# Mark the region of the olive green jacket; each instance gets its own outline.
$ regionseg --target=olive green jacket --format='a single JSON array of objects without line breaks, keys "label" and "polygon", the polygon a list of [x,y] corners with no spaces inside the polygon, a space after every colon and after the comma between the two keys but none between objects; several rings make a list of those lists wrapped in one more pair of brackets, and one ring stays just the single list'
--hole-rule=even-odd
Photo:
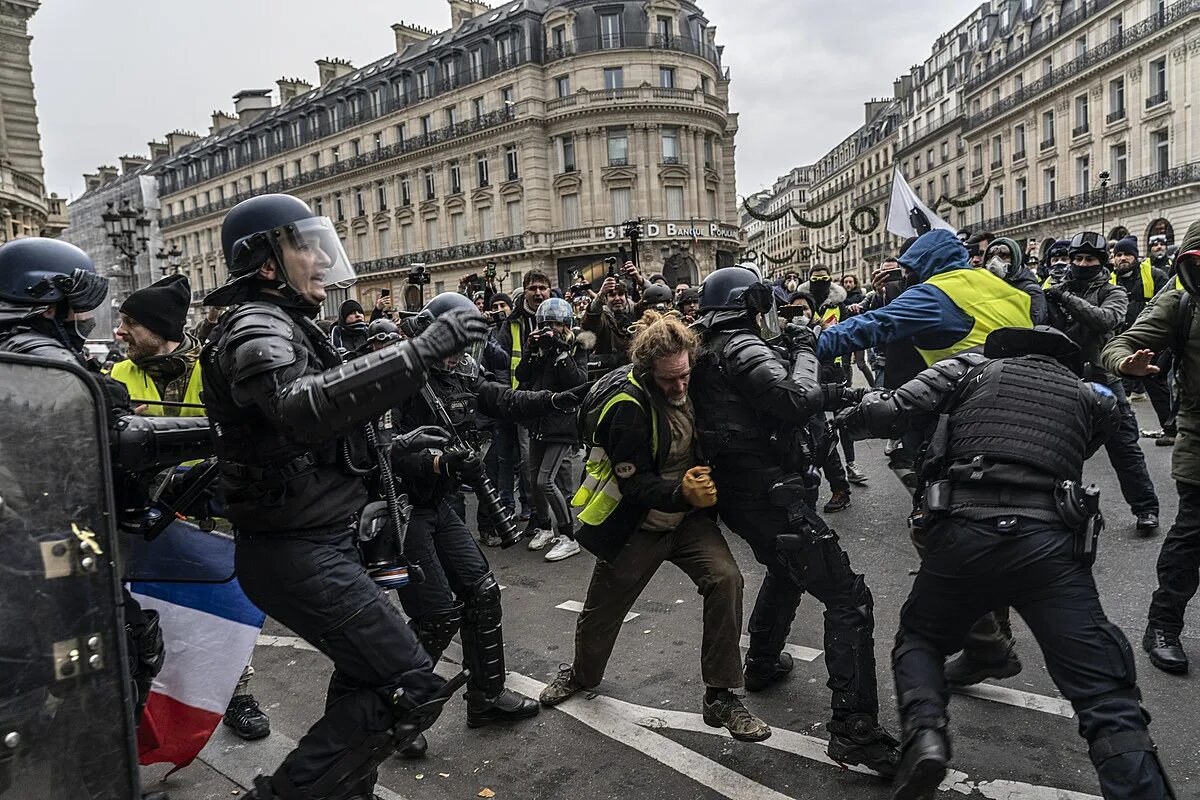
[{"label": "olive green jacket", "polygon": [[1176,379],[1180,396],[1180,408],[1177,420],[1178,430],[1172,458],[1172,476],[1177,481],[1200,486],[1200,312],[1193,297],[1193,313],[1183,352],[1178,352],[1176,345],[1180,339],[1177,330],[1180,318],[1179,306],[1184,293],[1172,287],[1158,293],[1129,328],[1109,341],[1102,351],[1102,363],[1108,371],[1118,375],[1121,362],[1139,349],[1149,349],[1157,353],[1168,348],[1175,348]]}]

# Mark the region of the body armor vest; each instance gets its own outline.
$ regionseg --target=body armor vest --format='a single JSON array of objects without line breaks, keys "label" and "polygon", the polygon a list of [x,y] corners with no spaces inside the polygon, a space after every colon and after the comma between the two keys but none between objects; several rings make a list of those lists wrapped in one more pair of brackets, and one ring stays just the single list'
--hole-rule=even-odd
[{"label": "body armor vest", "polygon": [[[226,504],[225,514],[240,532],[276,534],[315,534],[347,529],[368,498],[365,482],[354,465],[371,465],[364,436],[332,436],[315,447],[291,441],[273,420],[256,405],[240,406],[235,401],[223,358],[230,328],[243,314],[272,313],[253,301],[240,306],[221,321],[202,354],[203,397],[213,430]],[[299,354],[299,363],[289,367],[297,376],[324,372],[333,350],[326,340],[318,343],[302,323],[293,317],[293,341]]]},{"label": "body armor vest", "polygon": [[1080,480],[1090,438],[1089,421],[1091,417],[1089,392],[1076,375],[1058,361],[1045,356],[1026,356],[989,362],[973,376],[964,380],[965,392],[950,414],[948,459],[949,463],[964,463],[981,456],[986,461],[1026,466],[1057,480]]},{"label": "body armor vest", "polygon": [[[727,359],[731,352],[741,347],[762,347],[783,362],[784,357],[756,336],[742,331],[720,332],[704,345],[694,367],[689,391],[696,411],[696,431],[705,457],[717,470],[724,466],[742,471],[749,464],[758,469],[777,465],[780,461],[774,422],[757,411],[743,396],[728,370]],[[747,344],[743,337],[750,337],[756,341]],[[808,420],[797,420],[798,425],[803,426]]]}]

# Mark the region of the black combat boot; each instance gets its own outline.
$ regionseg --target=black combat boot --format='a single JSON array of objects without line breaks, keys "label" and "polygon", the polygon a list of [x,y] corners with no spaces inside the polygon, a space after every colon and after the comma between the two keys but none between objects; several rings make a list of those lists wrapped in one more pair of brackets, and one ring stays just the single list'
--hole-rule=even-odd
[{"label": "black combat boot", "polygon": [[422,758],[426,755],[428,747],[428,742],[424,734],[418,734],[415,739],[407,745],[397,751],[397,755],[403,759],[413,760]]},{"label": "black combat boot", "polygon": [[249,694],[240,694],[232,697],[223,718],[223,724],[232,729],[236,735],[245,740],[254,740],[266,737],[270,732],[270,723],[269,718],[261,709],[254,697]]},{"label": "black combat boot", "polygon": [[855,714],[843,720],[832,720],[826,725],[831,735],[827,751],[829,758],[843,766],[854,765],[864,766],[889,779],[896,774],[900,758],[898,741],[884,730],[873,716],[868,714]]},{"label": "black combat boot", "polygon": [[1022,664],[1014,651],[1009,650],[1003,660],[995,662],[983,662],[969,656],[965,651],[947,663],[945,667],[945,680],[949,687],[963,687],[977,684],[988,678],[1000,679],[1015,676],[1021,672]]},{"label": "black combat boot", "polygon": [[1189,669],[1188,657],[1182,647],[1179,636],[1159,629],[1147,628],[1143,638],[1143,648],[1149,655],[1150,661],[1156,668],[1171,674],[1186,674]]},{"label": "black combat boot", "polygon": [[771,685],[784,679],[793,670],[793,660],[791,655],[782,651],[778,656],[772,659],[768,658],[747,658],[744,670],[744,684],[746,692],[756,692],[763,691]]},{"label": "black combat boot", "polygon": [[951,753],[949,741],[943,727],[917,727],[907,734],[903,749],[903,755],[894,782],[893,800],[933,800],[939,785],[945,777]]},{"label": "black combat boot", "polygon": [[469,689],[466,694],[467,704],[467,727],[482,727],[497,721],[511,721],[529,718],[538,715],[540,708],[538,702],[506,688],[490,699],[481,690]]}]

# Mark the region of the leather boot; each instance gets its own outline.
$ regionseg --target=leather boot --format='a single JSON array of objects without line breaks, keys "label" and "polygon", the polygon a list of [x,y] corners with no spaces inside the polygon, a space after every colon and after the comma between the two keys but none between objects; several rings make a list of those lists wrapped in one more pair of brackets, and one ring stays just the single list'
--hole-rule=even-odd
[{"label": "leather boot", "polygon": [[497,696],[487,698],[481,690],[469,689],[466,694],[467,704],[467,727],[482,727],[497,721],[511,721],[529,718],[537,715],[540,710],[539,704],[535,701],[505,687]]},{"label": "leather boot", "polygon": [[907,735],[899,768],[894,780],[893,800],[933,800],[939,786],[946,774],[950,756],[949,741],[943,729],[935,728],[916,728]]}]

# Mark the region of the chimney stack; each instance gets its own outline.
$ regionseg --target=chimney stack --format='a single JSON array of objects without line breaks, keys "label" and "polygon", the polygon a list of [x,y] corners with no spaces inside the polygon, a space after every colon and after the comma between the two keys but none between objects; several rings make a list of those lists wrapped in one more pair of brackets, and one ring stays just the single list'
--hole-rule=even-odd
[{"label": "chimney stack", "polygon": [[457,29],[462,23],[492,10],[486,3],[475,0],[448,0],[451,13],[451,29]]},{"label": "chimney stack", "polygon": [[353,72],[355,68],[348,60],[340,59],[320,59],[315,62],[318,68],[319,80],[319,84],[322,88],[335,80]]},{"label": "chimney stack", "polygon": [[297,97],[305,94],[312,90],[312,85],[302,79],[282,77],[276,81],[279,94],[279,102],[281,106],[286,104]]},{"label": "chimney stack", "polygon": [[[249,123],[261,116],[272,108],[272,104],[269,89],[247,89],[239,92],[233,96],[237,120],[243,124]],[[217,118],[214,114],[214,123]]]},{"label": "chimney stack", "polygon": [[238,124],[238,117],[220,110],[212,112],[209,133],[214,134],[225,128]]},{"label": "chimney stack", "polygon": [[175,130],[167,134],[167,143],[170,154],[176,154],[189,145],[199,140],[200,138],[197,133],[179,130]]},{"label": "chimney stack", "polygon": [[149,159],[141,156],[122,155],[119,160],[121,167],[121,173],[124,175],[130,175],[149,163]]},{"label": "chimney stack", "polygon": [[435,34],[432,30],[418,26],[410,25],[402,21],[391,26],[395,34],[396,50],[397,54],[403,54],[408,47],[429,38]]},{"label": "chimney stack", "polygon": [[115,180],[118,176],[118,169],[114,166],[106,165],[102,165],[97,168],[97,170],[101,185],[106,184],[111,181]]},{"label": "chimney stack", "polygon": [[86,190],[89,191],[99,188],[101,184],[100,176],[96,173],[84,173],[83,176],[85,183]]},{"label": "chimney stack", "polygon": [[151,161],[156,161],[169,155],[170,153],[170,146],[165,142],[152,141],[148,143]]}]

